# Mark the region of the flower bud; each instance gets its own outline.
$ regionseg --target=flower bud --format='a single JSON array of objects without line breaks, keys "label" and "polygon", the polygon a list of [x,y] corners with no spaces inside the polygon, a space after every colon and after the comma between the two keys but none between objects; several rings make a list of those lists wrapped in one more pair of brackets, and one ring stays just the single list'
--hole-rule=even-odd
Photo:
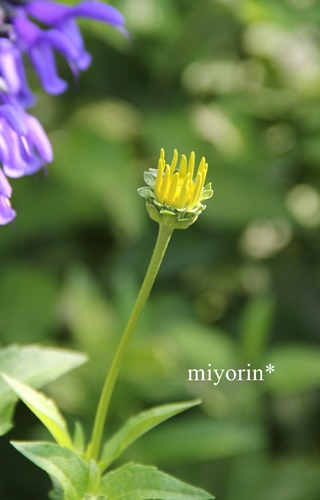
[{"label": "flower bud", "polygon": [[175,229],[185,229],[195,222],[198,217],[206,207],[201,202],[206,199],[209,199],[213,194],[211,183],[204,185],[207,172],[208,166],[204,157],[200,161],[196,175],[194,178],[195,156],[194,152],[191,153],[188,162],[185,155],[182,156],[178,167],[178,153],[175,149],[173,157],[170,165],[165,162],[165,152],[161,148],[160,157],[158,163],[158,169],[150,169],[143,175],[147,186],[138,189],[138,193],[146,199],[146,207],[151,218],[157,222]]}]

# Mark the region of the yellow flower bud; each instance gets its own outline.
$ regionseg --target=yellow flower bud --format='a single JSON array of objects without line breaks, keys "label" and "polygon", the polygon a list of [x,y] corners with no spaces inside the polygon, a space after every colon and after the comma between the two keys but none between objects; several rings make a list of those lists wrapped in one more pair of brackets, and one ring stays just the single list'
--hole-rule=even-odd
[{"label": "yellow flower bud", "polygon": [[195,167],[195,156],[194,152],[190,153],[189,162],[183,154],[178,167],[179,154],[175,149],[171,164],[166,163],[165,158],[165,152],[161,148],[158,164],[158,169],[149,169],[144,176],[147,186],[139,189],[138,193],[147,199],[147,209],[151,217],[158,222],[171,227],[178,228],[186,228],[196,220],[199,215],[206,207],[200,201],[210,198],[213,193],[212,188],[210,183],[205,186],[205,182],[208,166],[204,157],[200,161],[195,178],[193,178]]}]

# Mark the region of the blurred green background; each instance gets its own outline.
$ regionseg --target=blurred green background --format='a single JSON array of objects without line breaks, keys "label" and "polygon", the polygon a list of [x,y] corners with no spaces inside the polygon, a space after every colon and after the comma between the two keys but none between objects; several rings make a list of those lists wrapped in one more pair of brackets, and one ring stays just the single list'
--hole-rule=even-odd
[{"label": "blurred green background", "polygon": [[[15,225],[1,227],[0,333],[3,346],[15,342],[65,347],[89,353],[90,362],[46,389],[55,398],[71,424],[81,418],[89,434],[102,382],[117,342],[129,314],[150,256],[157,231],[136,191],[143,183],[143,170],[156,166],[161,146],[170,159],[174,148],[188,155],[191,150],[206,157],[215,192],[201,218],[187,231],[176,231],[150,299],[128,353],[112,403],[109,433],[138,411],[156,404],[201,397],[204,404],[163,424],[128,450],[122,461],[134,460],[159,465],[162,469],[215,494],[218,500],[320,500],[319,442],[320,398],[319,308],[320,193],[320,6],[316,0],[120,0],[111,2],[125,14],[131,41],[98,22],[80,22],[93,64],[75,85],[65,62],[59,59],[60,74],[71,83],[66,95],[49,97],[38,88],[39,99],[34,111],[48,132],[56,154],[48,174],[13,180],[13,204],[18,213]],[[1,500],[44,500],[50,485],[48,477],[10,447],[8,439],[49,439],[47,433],[21,403],[15,417],[16,427],[0,440]],[[216,387],[210,382],[188,382],[188,368],[206,368],[210,362],[214,368],[263,368],[271,362],[276,371],[262,382],[222,382]]]}]

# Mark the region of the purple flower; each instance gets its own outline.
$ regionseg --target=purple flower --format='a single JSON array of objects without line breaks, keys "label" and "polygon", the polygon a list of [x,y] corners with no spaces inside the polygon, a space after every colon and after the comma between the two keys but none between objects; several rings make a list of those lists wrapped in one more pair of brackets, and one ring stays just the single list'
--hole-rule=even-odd
[{"label": "purple flower", "polygon": [[76,6],[65,5],[49,0],[0,0],[0,162],[2,169],[0,167],[0,224],[5,224],[13,219],[16,215],[10,204],[12,189],[6,177],[18,177],[31,174],[40,169],[44,164],[52,161],[52,147],[42,127],[37,119],[24,110],[32,105],[35,99],[28,85],[23,58],[27,54],[36,71],[44,89],[50,94],[59,94],[67,88],[67,83],[59,77],[55,60],[55,51],[63,55],[75,76],[81,71],[87,69],[91,62],[91,57],[85,48],[81,33],[75,19],[79,17],[90,18],[107,23],[124,32],[124,19],[118,10],[111,6],[95,0],[84,0]]},{"label": "purple flower", "polygon": [[23,105],[27,106],[32,103],[32,95],[26,81],[22,55],[27,54],[33,65],[45,90],[51,94],[59,94],[66,89],[67,83],[58,76],[55,59],[55,50],[63,55],[66,59],[74,75],[88,68],[91,62],[91,57],[85,48],[81,33],[74,18],[85,17],[104,22],[123,30],[124,19],[120,12],[112,6],[93,0],[85,0],[75,6],[65,5],[48,0],[0,0],[0,71],[9,91],[15,94]]},{"label": "purple flower", "polygon": [[12,193],[12,189],[6,177],[20,177],[24,175],[29,175],[37,171],[47,162],[51,162],[53,157],[51,145],[42,127],[37,119],[26,112],[15,98],[3,93],[0,96],[1,105],[0,103],[0,161],[2,165],[2,171],[0,168],[0,224],[5,224],[11,221],[15,216],[15,212],[11,207],[9,199]]},{"label": "purple flower", "polygon": [[5,175],[11,177],[18,177],[31,174],[40,169],[44,164],[52,161],[53,155],[51,145],[39,121],[33,116],[27,113],[14,97],[2,94],[2,103],[0,106],[0,160]]}]

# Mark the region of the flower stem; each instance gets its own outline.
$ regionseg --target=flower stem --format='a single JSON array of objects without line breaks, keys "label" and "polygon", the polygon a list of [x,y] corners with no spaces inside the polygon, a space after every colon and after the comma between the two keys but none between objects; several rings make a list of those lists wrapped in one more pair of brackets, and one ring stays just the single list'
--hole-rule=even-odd
[{"label": "flower stem", "polygon": [[154,250],[143,282],[134,306],[130,317],[119,344],[104,384],[96,414],[93,430],[91,443],[88,448],[88,458],[98,460],[99,456],[104,427],[113,390],[119,371],[122,360],[129,342],[136,327],[151,290],[172,234],[173,228],[160,224],[158,236]]}]

